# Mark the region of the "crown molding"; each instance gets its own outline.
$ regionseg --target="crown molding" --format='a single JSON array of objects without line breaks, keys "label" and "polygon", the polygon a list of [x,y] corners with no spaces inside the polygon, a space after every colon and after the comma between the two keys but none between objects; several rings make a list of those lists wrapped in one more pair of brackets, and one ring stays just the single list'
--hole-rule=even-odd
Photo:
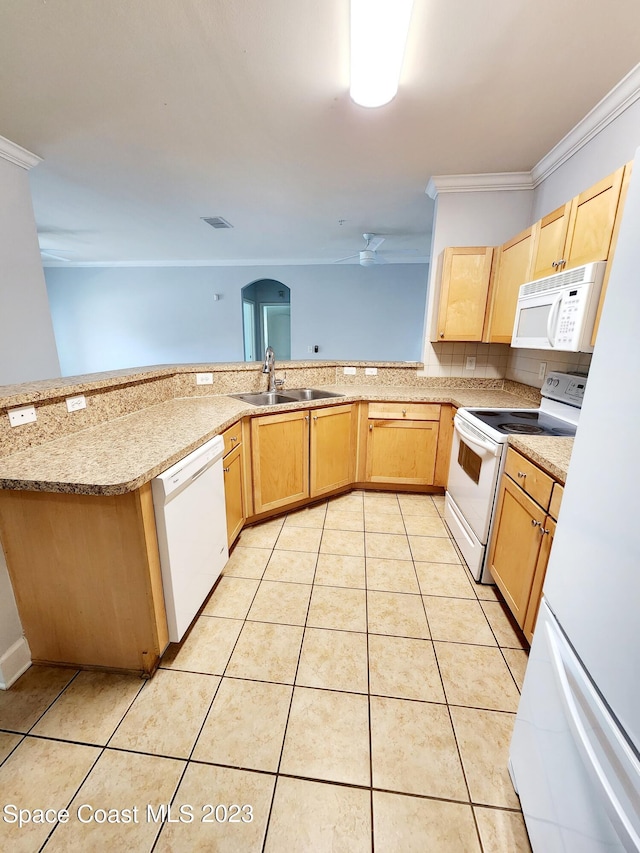
[{"label": "crown molding", "polygon": [[0,157],[21,167],[28,170],[42,162],[41,158],[18,145],[5,138],[0,135]]},{"label": "crown molding", "polygon": [[[333,260],[321,259],[251,259],[247,260],[237,259],[218,260],[214,259],[192,260],[183,260],[115,261],[73,261],[69,260],[61,261],[52,260],[42,257],[42,265],[46,268],[150,268],[175,267],[252,267],[256,266],[269,267],[330,265],[337,263]],[[406,265],[429,265],[429,256],[410,256],[412,257],[386,261],[385,266]],[[358,266],[360,261],[355,260],[340,264],[340,266]]]},{"label": "crown molding", "polygon": [[517,191],[534,189],[530,172],[503,172],[496,173],[449,175],[432,176],[429,180],[425,192],[430,198],[435,199],[441,193]]},{"label": "crown molding", "polygon": [[640,64],[638,64],[564,137],[532,168],[531,173],[534,187],[536,187],[618,117],[640,98]]}]

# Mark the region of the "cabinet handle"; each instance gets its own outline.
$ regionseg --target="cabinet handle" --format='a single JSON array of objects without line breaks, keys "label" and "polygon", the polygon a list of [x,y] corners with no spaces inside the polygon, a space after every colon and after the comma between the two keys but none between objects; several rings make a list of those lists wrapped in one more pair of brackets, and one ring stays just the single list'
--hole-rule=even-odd
[{"label": "cabinet handle", "polygon": [[309,417],[308,415],[304,417],[305,421],[305,422],[309,423]]},{"label": "cabinet handle", "polygon": [[406,415],[407,410],[406,409],[402,409],[402,412],[403,416],[407,416]]},{"label": "cabinet handle", "polygon": [[542,526],[540,531],[542,535],[548,535],[550,532],[550,530],[544,528]]},{"label": "cabinet handle", "polygon": [[232,436],[231,438],[231,442],[236,442],[238,439],[238,437],[236,436]]},{"label": "cabinet handle", "polygon": [[518,471],[517,474],[518,478],[524,478],[527,476],[526,472],[524,472]]},{"label": "cabinet handle", "polygon": [[318,420],[318,416],[316,415],[317,416],[313,416],[313,420],[316,421]]},{"label": "cabinet handle", "polygon": [[444,332],[440,332],[440,338],[444,338]]},{"label": "cabinet handle", "polygon": [[533,519],[531,521],[532,526],[535,527],[539,526],[540,528],[542,523],[540,521]]},{"label": "cabinet handle", "polygon": [[229,473],[230,469],[229,467],[225,467],[224,469],[223,467],[223,472],[225,473]]},{"label": "cabinet handle", "polygon": [[372,431],[373,429],[373,424],[369,424],[369,431]]}]

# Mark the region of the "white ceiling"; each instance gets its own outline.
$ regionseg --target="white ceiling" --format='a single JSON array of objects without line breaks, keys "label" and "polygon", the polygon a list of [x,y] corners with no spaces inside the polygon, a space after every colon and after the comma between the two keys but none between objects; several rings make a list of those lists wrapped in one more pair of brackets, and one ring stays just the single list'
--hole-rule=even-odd
[{"label": "white ceiling", "polygon": [[[411,261],[428,255],[433,204],[423,191],[431,175],[529,170],[640,60],[640,4],[635,0],[416,0],[401,88],[394,102],[373,111],[352,104],[348,94],[349,0],[3,0],[0,9],[0,134],[45,159],[29,174],[42,245],[77,262],[329,262],[363,248],[363,231],[388,235],[382,250],[417,250]],[[216,231],[199,218],[220,215],[232,222],[234,230]]]}]

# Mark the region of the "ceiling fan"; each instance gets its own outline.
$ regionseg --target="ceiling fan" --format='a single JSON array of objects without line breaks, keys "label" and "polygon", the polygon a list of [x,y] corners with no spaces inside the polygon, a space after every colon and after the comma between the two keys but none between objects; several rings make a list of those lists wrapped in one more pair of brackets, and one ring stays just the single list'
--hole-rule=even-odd
[{"label": "ceiling fan", "polygon": [[377,264],[389,263],[384,258],[377,254],[377,250],[386,238],[382,236],[371,233],[364,233],[363,237],[365,241],[365,247],[358,252],[344,258],[334,261],[334,263],[341,263],[359,257],[359,263],[363,266],[371,266]]}]

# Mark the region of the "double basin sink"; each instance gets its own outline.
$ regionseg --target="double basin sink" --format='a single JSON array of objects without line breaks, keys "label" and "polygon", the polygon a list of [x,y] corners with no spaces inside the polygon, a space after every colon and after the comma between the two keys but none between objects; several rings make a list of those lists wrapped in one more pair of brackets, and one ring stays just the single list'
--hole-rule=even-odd
[{"label": "double basin sink", "polygon": [[345,395],[319,389],[307,388],[301,389],[292,389],[284,391],[277,391],[239,394],[229,395],[235,398],[239,399],[254,405],[271,405],[310,401],[336,397],[341,397]]}]

